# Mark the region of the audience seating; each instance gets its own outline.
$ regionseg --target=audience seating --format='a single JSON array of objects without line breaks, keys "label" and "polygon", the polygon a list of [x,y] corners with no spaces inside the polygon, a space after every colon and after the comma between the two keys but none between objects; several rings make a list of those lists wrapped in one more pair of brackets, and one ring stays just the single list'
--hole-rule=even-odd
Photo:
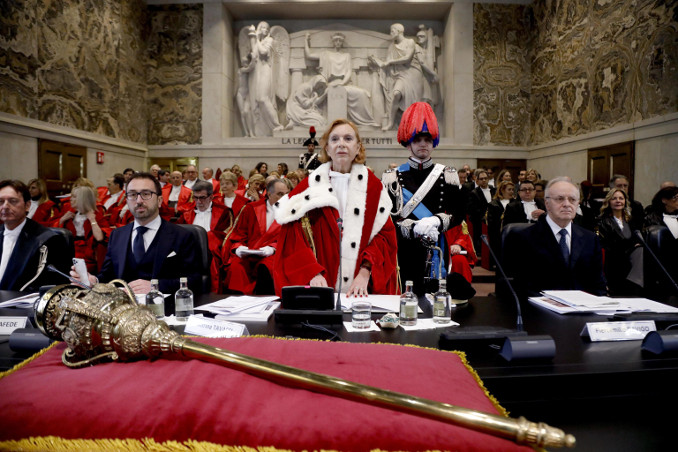
[{"label": "audience seating", "polygon": [[211,253],[209,249],[208,238],[207,233],[204,228],[193,224],[180,224],[178,225],[190,231],[199,244],[201,255],[201,267],[200,271],[202,275],[202,287],[203,293],[209,293],[211,288],[210,268],[211,260]]},{"label": "audience seating", "polygon": [[[674,280],[678,279],[678,263],[675,258],[678,252],[678,240],[675,239],[668,228],[663,225],[654,225],[647,228],[645,232],[645,239],[648,246],[666,269]],[[643,260],[645,290],[648,297],[654,299],[661,300],[671,295],[676,296],[678,295],[677,291],[673,284],[668,279],[651,255],[646,250]]]}]

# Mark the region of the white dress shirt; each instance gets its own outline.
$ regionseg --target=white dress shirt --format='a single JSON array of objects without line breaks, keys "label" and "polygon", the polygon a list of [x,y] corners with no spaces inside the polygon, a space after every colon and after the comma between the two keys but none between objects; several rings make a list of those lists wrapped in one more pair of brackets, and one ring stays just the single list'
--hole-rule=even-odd
[{"label": "white dress shirt", "polygon": [[[153,220],[145,225],[148,229],[143,235],[144,245],[144,249],[147,250],[152,242],[158,231],[161,224],[161,218],[159,215]],[[137,228],[140,226],[135,219],[133,228],[134,228],[133,232],[130,236],[133,244],[137,234]]]},{"label": "white dress shirt", "polygon": [[674,237],[674,238],[678,239],[678,219],[676,215],[664,214],[663,215],[663,220],[667,227],[671,232]]},{"label": "white dress shirt", "polygon": [[336,196],[339,203],[339,212],[340,218],[343,218],[346,204],[347,200],[348,189],[350,177],[350,173],[341,173],[333,171],[329,171],[330,182],[333,189],[332,193]]},{"label": "white dress shirt", "polygon": [[174,202],[178,201],[180,192],[181,192],[181,185],[177,186],[173,185],[170,192],[168,201],[170,201]]},{"label": "white dress shirt", "polygon": [[224,196],[223,200],[226,207],[232,208],[233,203],[236,197],[234,194],[232,197],[226,197]]},{"label": "white dress shirt", "polygon": [[115,194],[111,194],[110,198],[105,201],[104,206],[105,209],[109,209],[113,204],[117,203],[122,193],[122,191],[120,191]]},{"label": "white dress shirt", "polygon": [[491,202],[491,198],[492,196],[490,188],[489,187],[485,189],[481,189],[488,203]]},{"label": "white dress shirt", "polygon": [[207,231],[211,231],[210,230],[212,211],[212,202],[209,206],[205,211],[201,211],[195,208],[196,215],[192,224],[200,226]]},{"label": "white dress shirt", "polygon": [[563,228],[558,225],[552,220],[548,214],[546,216],[546,220],[552,231],[558,243],[561,237],[559,233],[561,229],[566,229],[567,233],[566,240],[568,248],[571,254],[572,223],[573,222],[569,222],[567,226]]},{"label": "white dress shirt", "polygon": [[3,277],[14,248],[18,239],[19,235],[26,223],[26,218],[20,225],[11,230],[5,227],[3,238],[3,244],[2,255],[0,263],[0,282]]}]

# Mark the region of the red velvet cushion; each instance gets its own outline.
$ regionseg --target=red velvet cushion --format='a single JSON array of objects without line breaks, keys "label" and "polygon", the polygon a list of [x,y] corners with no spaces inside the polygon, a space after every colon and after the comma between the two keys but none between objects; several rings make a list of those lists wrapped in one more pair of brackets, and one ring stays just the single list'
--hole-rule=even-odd
[{"label": "red velvet cushion", "polygon": [[[52,435],[67,439],[80,438],[152,438],[159,442],[191,439],[236,446],[271,446],[288,449],[391,450],[420,450],[425,449],[503,451],[532,449],[517,446],[509,441],[440,422],[278,384],[221,366],[194,360],[187,361],[165,360],[101,364],[77,370],[66,368],[59,359],[65,344],[59,344],[21,369],[0,379],[0,440]],[[276,340],[267,338],[214,339],[198,338],[202,342],[241,353],[370,385],[492,413],[499,413],[473,375],[455,353],[395,345]]]}]

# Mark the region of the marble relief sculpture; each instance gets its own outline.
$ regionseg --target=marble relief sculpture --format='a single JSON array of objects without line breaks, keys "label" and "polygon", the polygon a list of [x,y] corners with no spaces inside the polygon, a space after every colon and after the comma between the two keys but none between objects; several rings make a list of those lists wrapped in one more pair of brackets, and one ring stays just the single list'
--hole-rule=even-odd
[{"label": "marble relief sculpture", "polygon": [[420,61],[416,56],[417,46],[416,42],[412,39],[404,37],[404,26],[396,23],[392,25],[390,34],[392,41],[388,49],[386,60],[382,60],[374,55],[370,55],[370,61],[380,69],[379,79],[386,99],[388,117],[381,130],[389,130],[393,128],[396,116],[399,110],[404,111],[410,104],[423,100],[425,79]]},{"label": "marble relief sculpture", "polygon": [[329,87],[340,86],[346,90],[348,117],[358,125],[379,126],[373,117],[370,99],[370,92],[351,83],[351,78],[353,70],[351,54],[342,51],[346,36],[338,32],[332,35],[333,50],[326,50],[319,52],[313,52],[310,47],[310,34],[306,32],[305,39],[304,55],[307,60],[319,61],[318,70],[325,79]]},{"label": "marble relief sculpture", "polygon": [[326,122],[321,106],[326,99],[327,93],[327,85],[325,77],[319,74],[315,76],[308,81],[300,84],[288,100],[286,108],[287,115],[289,122],[285,129],[290,129],[296,126],[301,127],[306,127],[313,126],[321,130],[325,128]]},{"label": "marble relief sculpture", "polygon": [[[339,117],[347,117],[360,126],[373,130],[389,131],[396,125],[400,111],[404,111],[412,102],[425,101],[436,107],[440,102],[441,97],[436,58],[440,49],[440,44],[432,29],[420,26],[416,34],[416,39],[405,37],[402,24],[391,24],[389,35],[339,24],[336,28],[322,28],[289,34],[283,27],[260,22],[255,29],[253,24],[240,29],[238,41],[241,65],[237,72],[238,86],[235,97],[244,137],[262,137],[312,126],[322,130],[330,120]],[[347,42],[354,42],[355,46],[347,46]]]},{"label": "marble relief sculpture", "polygon": [[[285,29],[279,26],[270,27],[267,22],[260,22],[256,28],[252,25],[242,29],[239,40],[241,55],[249,53],[253,66],[247,77],[248,94],[247,98],[251,111],[254,128],[253,136],[270,136],[274,132],[284,129],[279,120],[276,98],[284,102],[287,98],[289,87],[289,37]],[[249,45],[249,51],[243,41],[245,41],[243,31],[245,31]]]}]

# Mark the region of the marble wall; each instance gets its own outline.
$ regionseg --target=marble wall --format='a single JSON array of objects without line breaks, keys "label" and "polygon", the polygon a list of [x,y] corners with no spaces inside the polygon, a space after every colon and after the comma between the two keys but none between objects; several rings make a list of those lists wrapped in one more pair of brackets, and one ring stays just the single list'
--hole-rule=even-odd
[{"label": "marble wall", "polygon": [[600,0],[592,2],[540,0],[534,5],[535,36],[532,90],[533,96],[533,112],[532,143],[537,144],[557,140],[561,138],[600,130],[673,112],[678,111],[678,3],[664,0],[624,1]]},{"label": "marble wall", "polygon": [[57,125],[136,142],[146,143],[146,109],[143,97],[145,82],[143,32],[146,22],[145,8],[141,0],[126,0],[111,2],[100,0],[14,0],[2,2],[0,20],[0,111]]},{"label": "marble wall", "polygon": [[521,5],[475,4],[474,9],[474,75],[473,79],[474,99],[474,145],[512,145],[523,146],[527,145],[530,137],[531,54],[532,32],[531,7]]},{"label": "marble wall", "polygon": [[474,47],[474,108],[475,144],[536,145],[585,134],[678,111],[678,3],[660,0],[626,1],[537,0],[532,6],[485,4],[476,4],[474,11],[475,30]]},{"label": "marble wall", "polygon": [[61,126],[143,144],[184,143],[200,143],[201,129],[202,54],[202,5],[146,6],[142,0],[105,1],[101,0],[11,0],[0,3],[0,111]]},{"label": "marble wall", "polygon": [[199,144],[201,139],[202,97],[203,5],[190,5],[149,6],[150,30],[148,43],[147,90],[146,98],[148,109],[148,144]]}]

